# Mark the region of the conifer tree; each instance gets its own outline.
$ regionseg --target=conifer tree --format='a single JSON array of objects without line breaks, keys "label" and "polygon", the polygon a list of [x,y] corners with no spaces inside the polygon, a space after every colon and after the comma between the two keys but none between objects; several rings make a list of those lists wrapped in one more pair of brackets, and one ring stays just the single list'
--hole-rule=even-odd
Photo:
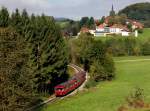
[{"label": "conifer tree", "polygon": [[8,27],[9,23],[9,13],[7,9],[8,8],[2,7],[2,9],[0,11],[0,27]]},{"label": "conifer tree", "polygon": [[10,19],[11,23],[11,26],[15,28],[18,33],[21,34],[22,30],[21,26],[22,27],[21,17],[20,13],[18,9],[16,9],[15,12],[13,12],[11,16],[11,21]]},{"label": "conifer tree", "polygon": [[53,86],[65,80],[67,77],[66,71],[67,67],[67,59],[66,46],[63,39],[59,29],[55,24],[53,18],[46,17],[45,15],[35,17],[33,14],[31,18],[30,29],[28,35],[27,40],[29,41],[30,53],[31,51],[30,61],[33,72],[36,76],[35,75],[35,79],[37,86],[37,88],[42,89],[41,86],[43,86],[43,84],[47,84],[50,83],[52,87]]},{"label": "conifer tree", "polygon": [[30,74],[30,71],[27,64],[28,58],[28,54],[26,48],[25,42],[20,35],[15,32],[12,28],[1,28],[0,31],[0,90],[0,110],[3,111],[20,111],[24,110],[30,106],[32,102],[34,102],[36,98],[35,99],[33,87],[32,74]]}]

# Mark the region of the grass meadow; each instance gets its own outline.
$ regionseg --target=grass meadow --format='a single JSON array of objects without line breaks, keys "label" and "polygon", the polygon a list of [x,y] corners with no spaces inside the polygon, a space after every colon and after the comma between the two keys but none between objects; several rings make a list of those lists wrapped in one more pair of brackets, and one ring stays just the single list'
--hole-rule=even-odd
[{"label": "grass meadow", "polygon": [[[118,62],[114,63],[116,64],[116,76],[114,80],[112,81],[101,82],[94,88],[89,89],[85,91],[79,93],[71,97],[66,98],[55,103],[53,103],[44,107],[42,110],[43,111],[117,111],[118,107],[125,103],[125,98],[132,92],[135,87],[139,87],[143,89],[144,89],[145,100],[148,102],[150,102],[150,62],[149,60],[139,61],[125,61],[126,60],[132,60],[150,59],[150,56],[146,56],[148,57],[124,57],[114,58],[114,60]],[[117,61],[122,61],[123,59],[124,61],[125,62],[119,62]],[[144,110],[140,110],[138,111],[142,111]]]}]

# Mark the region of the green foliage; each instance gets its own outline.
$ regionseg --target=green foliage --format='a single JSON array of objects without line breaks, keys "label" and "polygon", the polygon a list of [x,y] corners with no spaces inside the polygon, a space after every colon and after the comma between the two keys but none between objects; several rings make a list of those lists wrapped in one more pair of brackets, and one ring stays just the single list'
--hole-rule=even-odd
[{"label": "green foliage", "polygon": [[88,28],[93,29],[95,29],[95,22],[93,17],[90,17],[88,23]]},{"label": "green foliage", "polygon": [[136,87],[133,92],[132,91],[128,98],[129,99],[131,99],[131,101],[143,100],[144,98],[144,90],[138,87]]},{"label": "green foliage", "polygon": [[9,14],[7,8],[3,7],[2,8],[0,11],[0,27],[8,27],[9,23]]},{"label": "green foliage", "polygon": [[99,83],[92,79],[89,79],[85,86],[85,88],[90,89],[88,88],[94,87]]},{"label": "green foliage", "polygon": [[73,63],[78,64],[86,62],[86,53],[88,50],[93,41],[93,40],[92,36],[85,34],[81,34],[78,39],[71,40],[69,43],[69,47],[70,51],[69,50],[70,54],[71,60]]},{"label": "green foliage", "polygon": [[67,75],[66,70],[67,70],[68,58],[66,45],[63,39],[58,27],[55,24],[54,20],[50,18],[48,18],[44,15],[35,17],[36,16],[32,15],[30,23],[28,27],[27,26],[27,31],[26,38],[29,43],[30,51],[30,64],[31,66],[36,79],[35,79],[37,86],[40,90],[43,89],[44,85],[48,84],[49,82],[52,87],[51,90],[57,84],[67,79]]},{"label": "green foliage", "polygon": [[[9,93],[9,86],[12,81],[12,87],[16,87],[16,92],[13,92],[16,98],[10,98],[9,102],[14,104],[7,104],[7,99],[6,101],[8,95],[4,96],[4,100],[6,100],[3,104],[3,108],[7,110],[7,105],[9,105],[8,108],[12,107],[19,108],[15,111],[22,110],[32,102],[35,103],[34,98],[34,92],[38,93],[40,98],[41,94],[42,96],[41,92],[52,93],[54,86],[68,79],[67,69],[68,59],[67,49],[66,44],[61,34],[59,27],[55,23],[54,18],[43,15],[39,16],[35,16],[33,13],[30,17],[24,8],[21,14],[18,9],[9,16],[6,8],[2,8],[0,11],[0,16],[1,18],[0,23],[1,23],[0,27],[5,27],[10,26],[13,30],[6,29],[2,29],[0,41],[0,51],[2,51],[2,56],[0,64],[4,64],[5,60],[8,59],[8,61],[6,61],[6,65],[12,65],[6,74],[4,73],[8,69],[3,70],[4,75],[0,76],[0,79],[5,79],[5,76],[7,73],[11,73],[11,76],[6,76],[6,78],[9,77],[8,82],[6,86],[6,91],[7,89]],[[8,43],[5,43],[3,40],[4,37]],[[23,50],[21,54],[18,53]],[[12,96],[11,92],[11,88],[10,93],[11,97]],[[4,95],[4,89],[2,93]],[[10,22],[7,21],[10,19]],[[5,82],[4,84],[3,86],[5,86]],[[18,92],[18,96],[16,96],[17,94]],[[19,99],[17,98],[19,95]],[[15,30],[15,32],[12,31]],[[8,57],[13,57],[11,58]],[[27,97],[28,94],[28,99]]]},{"label": "green foliage", "polygon": [[37,97],[35,97],[34,89],[33,88],[34,84],[32,80],[33,80],[33,76],[30,72],[30,70],[27,63],[29,58],[29,54],[26,49],[26,43],[22,37],[13,30],[13,28],[0,28],[0,85],[0,99],[1,97],[0,106],[0,110],[3,111],[19,111],[23,110],[27,108],[39,98]]},{"label": "green foliage", "polygon": [[[59,101],[55,103],[53,103],[45,107],[44,107],[42,111],[51,111],[55,110],[56,111],[60,111],[63,109],[66,111],[113,111],[117,111],[118,107],[123,104],[125,103],[125,97],[127,97],[136,85],[144,90],[144,98],[146,102],[150,103],[150,84],[149,80],[150,76],[149,71],[150,73],[150,69],[148,66],[150,65],[150,61],[146,60],[140,61],[142,59],[150,59],[150,56],[131,57],[127,56],[129,57],[117,57],[115,58],[116,72],[116,78],[112,81],[107,81],[98,83],[95,88],[93,88],[89,89],[84,92],[83,92],[71,97],[64,100]],[[142,110],[135,109],[134,111],[145,111],[141,109]],[[127,61],[129,60],[136,60],[134,61]],[[123,62],[117,62],[119,61],[125,61]]]},{"label": "green foliage", "polygon": [[141,47],[139,43],[136,39],[135,37],[128,37],[124,38],[116,37],[117,38],[112,38],[105,41],[105,43],[107,50],[108,53],[111,54],[115,56],[119,56],[130,55],[128,56],[133,55],[140,55],[141,53]]},{"label": "green foliage", "polygon": [[110,56],[109,57],[106,53],[105,45],[100,41],[95,41],[92,45],[88,53],[86,54],[89,55],[89,60],[92,64],[90,70],[91,77],[96,81],[111,80],[113,77],[114,79],[115,74],[115,70],[113,61]]},{"label": "green foliage", "polygon": [[80,28],[84,27],[88,27],[88,23],[89,19],[88,17],[82,17],[80,21]]},{"label": "green foliage", "polygon": [[88,18],[90,17],[82,17],[79,23],[80,28],[85,27],[92,29],[96,28],[95,27],[95,22],[93,17]]},{"label": "green foliage", "polygon": [[126,14],[129,19],[139,20],[140,21],[144,22],[146,26],[149,26],[150,24],[149,19],[150,21],[150,13],[149,15],[150,3],[148,2],[146,3],[138,3],[128,6],[120,11],[119,10],[119,15],[122,14]]},{"label": "green foliage", "polygon": [[124,14],[120,14],[122,15],[117,15],[110,18],[108,22],[109,27],[110,26],[114,24],[120,24],[125,25],[126,24],[127,16]]},{"label": "green foliage", "polygon": [[15,28],[18,33],[21,34],[23,34],[20,32],[22,32],[21,28],[22,30],[22,20],[21,22],[22,18],[21,20],[21,15],[18,9],[16,9],[15,12],[12,13],[10,20],[10,25]]},{"label": "green foliage", "polygon": [[141,51],[143,55],[150,55],[150,39],[146,41],[142,44],[142,46]]},{"label": "green foliage", "polygon": [[115,73],[114,74],[115,70],[113,60],[106,54],[106,50],[105,45],[103,42],[99,41],[94,41],[92,37],[92,36],[85,34],[81,34],[78,39],[72,40],[70,43],[70,47],[69,45],[71,52],[70,50],[71,54],[70,53],[71,60],[72,62],[76,62],[76,64],[83,64],[85,70],[89,72],[92,78],[91,80],[96,81],[106,80],[110,80],[114,77]]},{"label": "green foliage", "polygon": [[105,19],[105,16],[103,16],[99,21],[100,24],[104,23]]},{"label": "green foliage", "polygon": [[107,73],[102,65],[100,61],[94,61],[90,69],[90,75],[91,79],[97,82],[102,81],[107,79]]}]

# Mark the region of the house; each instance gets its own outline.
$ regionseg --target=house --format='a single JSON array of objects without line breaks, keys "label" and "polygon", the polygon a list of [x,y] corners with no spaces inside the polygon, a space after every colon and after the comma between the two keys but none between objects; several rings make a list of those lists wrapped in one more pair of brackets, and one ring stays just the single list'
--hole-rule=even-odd
[{"label": "house", "polygon": [[[124,21],[125,22],[127,23],[123,23],[119,21],[117,22],[114,20],[118,19],[117,20],[119,19],[117,17],[121,18],[120,17],[119,15],[117,16],[116,17],[115,12],[112,4],[112,10],[110,11],[110,15],[108,16],[103,18],[103,21],[100,22],[99,20],[95,20],[96,30],[92,30],[85,27],[81,28],[79,35],[82,31],[82,33],[89,33],[95,36],[102,36],[113,35],[113,34],[125,36],[131,36],[129,35],[134,32],[131,32],[131,30],[128,29],[130,28],[134,29],[132,31],[135,31],[135,37],[139,36],[138,35],[138,31],[135,30],[139,29],[143,29],[144,25],[139,22],[134,20],[128,19],[125,18]],[[113,23],[112,19],[113,20],[115,21]],[[128,26],[131,25],[131,27]],[[101,23],[102,22],[104,23]]]},{"label": "house", "polygon": [[106,33],[101,31],[95,31],[94,36],[97,37],[103,36],[104,38],[106,35]]},{"label": "house", "polygon": [[132,24],[132,29],[143,29],[143,24],[139,23],[141,22],[134,21],[130,24]]},{"label": "house", "polygon": [[122,26],[117,24],[113,24],[115,25],[110,26],[110,33],[115,34],[120,34],[122,29]]},{"label": "house", "polygon": [[145,26],[141,23],[137,21],[128,19],[127,20],[126,24],[131,24],[132,26],[132,28],[133,30],[138,29],[143,29],[144,27]]},{"label": "house", "polygon": [[99,24],[101,25],[97,26],[95,31],[94,36],[105,36],[110,32],[109,27],[107,27],[103,24]]},{"label": "house", "polygon": [[77,34],[80,35],[82,33],[89,33],[89,29],[87,27],[83,27],[79,30],[81,31]]},{"label": "house", "polygon": [[130,31],[128,30],[123,29],[121,33],[122,36],[129,36],[130,35]]},{"label": "house", "polygon": [[80,32],[85,33],[89,33],[89,28],[86,27],[82,27],[80,31]]},{"label": "house", "polygon": [[128,30],[126,27],[120,24],[115,24],[111,26],[110,27],[110,33],[115,34],[121,34],[122,32],[122,30]]},{"label": "house", "polygon": [[103,24],[100,24],[100,25],[96,27],[96,31],[98,31],[103,32],[105,27]]}]

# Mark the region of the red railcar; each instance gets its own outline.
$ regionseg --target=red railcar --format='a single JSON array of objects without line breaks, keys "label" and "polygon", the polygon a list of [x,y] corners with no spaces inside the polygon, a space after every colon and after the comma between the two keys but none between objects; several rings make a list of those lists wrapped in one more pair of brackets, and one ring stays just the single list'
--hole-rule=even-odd
[{"label": "red railcar", "polygon": [[86,72],[82,71],[81,71],[80,72],[76,74],[66,82],[63,83],[56,86],[55,89],[55,95],[58,96],[64,96],[71,92],[77,88],[85,81],[86,77]]}]

